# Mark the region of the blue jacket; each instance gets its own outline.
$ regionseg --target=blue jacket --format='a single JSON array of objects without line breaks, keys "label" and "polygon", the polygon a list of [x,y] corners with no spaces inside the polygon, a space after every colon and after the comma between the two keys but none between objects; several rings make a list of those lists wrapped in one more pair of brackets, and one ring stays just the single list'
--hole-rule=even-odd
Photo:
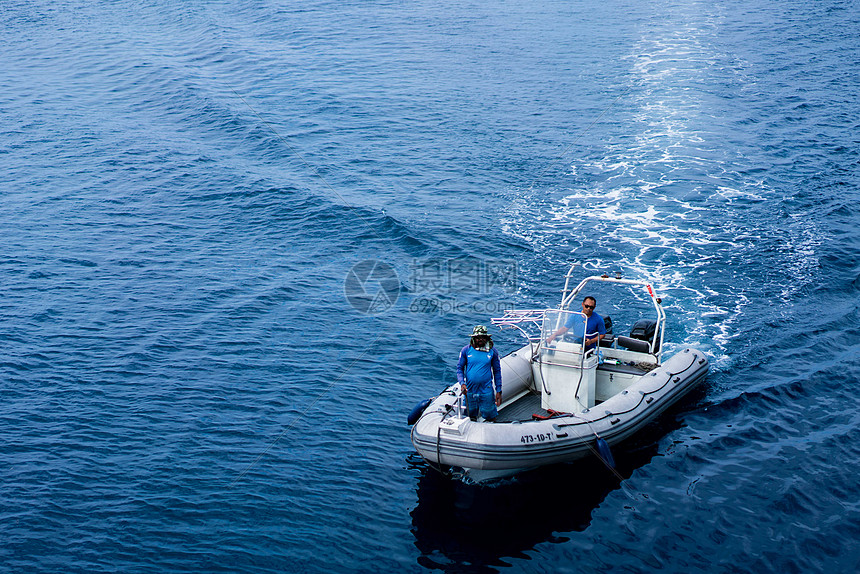
[{"label": "blue jacket", "polygon": [[[577,342],[581,342],[583,337],[583,326],[585,326],[585,331],[589,338],[595,335],[602,335],[606,334],[605,322],[601,316],[595,312],[590,315],[585,322],[583,316],[576,314],[571,314],[565,323],[565,327],[572,329],[572,333]],[[595,344],[587,344],[586,349],[594,348]]]},{"label": "blue jacket", "polygon": [[457,376],[459,384],[466,384],[467,392],[471,394],[479,394],[493,391],[493,382],[495,382],[495,392],[502,392],[502,384],[500,360],[498,352],[494,349],[487,351],[478,350],[468,344],[461,350],[457,368]]}]

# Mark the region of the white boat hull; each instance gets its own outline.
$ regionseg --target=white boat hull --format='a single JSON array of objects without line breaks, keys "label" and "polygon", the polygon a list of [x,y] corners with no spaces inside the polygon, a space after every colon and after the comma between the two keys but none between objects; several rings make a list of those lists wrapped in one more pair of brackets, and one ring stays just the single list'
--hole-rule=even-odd
[{"label": "white boat hull", "polygon": [[[658,367],[634,380],[623,389],[590,408],[544,420],[533,420],[524,417],[508,422],[494,422],[472,421],[457,407],[459,399],[458,385],[454,385],[433,400],[413,427],[411,436],[414,447],[423,458],[433,465],[462,468],[476,480],[497,476],[511,475],[523,470],[551,464],[573,461],[596,453],[595,438],[600,437],[612,447],[630,437],[683,397],[704,379],[709,369],[708,360],[702,352],[687,347]],[[540,385],[536,384],[528,345],[502,359],[502,379],[505,383],[500,420],[508,405],[541,392]]]}]

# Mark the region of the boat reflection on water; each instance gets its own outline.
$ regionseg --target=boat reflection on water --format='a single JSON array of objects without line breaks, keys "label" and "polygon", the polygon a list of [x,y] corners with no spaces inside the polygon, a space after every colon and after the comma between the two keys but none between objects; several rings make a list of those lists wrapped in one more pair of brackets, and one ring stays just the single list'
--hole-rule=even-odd
[{"label": "boat reflection on water", "polygon": [[463,571],[464,565],[471,565],[470,572],[490,571],[510,565],[503,558],[526,558],[525,552],[543,542],[560,542],[567,539],[555,537],[554,532],[584,531],[590,523],[592,512],[611,491],[619,486],[619,480],[595,458],[580,462],[543,468],[491,484],[467,484],[444,476],[427,466],[418,482],[418,504],[411,513],[415,543],[421,554],[417,562],[426,568]]},{"label": "boat reflection on water", "polygon": [[[641,433],[639,438],[612,449],[617,467],[612,471],[595,456],[574,462],[543,467],[506,479],[477,484],[445,476],[416,457],[416,466],[421,472],[417,485],[418,503],[411,513],[415,544],[421,554],[417,561],[424,568],[455,572],[491,572],[510,566],[505,558],[528,559],[527,552],[542,543],[563,543],[570,539],[565,534],[585,531],[590,525],[593,512],[611,492],[622,487],[622,483],[659,453],[661,438],[682,426],[681,420],[670,412],[660,424],[652,424]],[[630,491],[634,499],[643,495]]]}]

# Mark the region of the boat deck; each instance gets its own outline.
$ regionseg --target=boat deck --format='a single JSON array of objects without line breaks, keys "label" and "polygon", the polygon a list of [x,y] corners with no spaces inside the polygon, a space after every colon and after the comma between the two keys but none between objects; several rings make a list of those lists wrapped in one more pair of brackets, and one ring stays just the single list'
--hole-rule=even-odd
[{"label": "boat deck", "polygon": [[517,400],[512,404],[507,406],[499,412],[496,422],[532,421],[532,414],[538,414],[544,416],[548,416],[548,412],[541,408],[541,395],[531,392]]},{"label": "boat deck", "polygon": [[[548,412],[541,407],[541,395],[532,391],[517,400],[500,411],[495,422],[509,422],[520,421],[524,422],[533,420],[532,414],[544,416],[549,416]],[[633,365],[623,364],[602,364],[597,367],[599,372],[620,373],[641,376],[653,369],[656,365],[637,364]],[[597,400],[596,405],[603,401]]]}]

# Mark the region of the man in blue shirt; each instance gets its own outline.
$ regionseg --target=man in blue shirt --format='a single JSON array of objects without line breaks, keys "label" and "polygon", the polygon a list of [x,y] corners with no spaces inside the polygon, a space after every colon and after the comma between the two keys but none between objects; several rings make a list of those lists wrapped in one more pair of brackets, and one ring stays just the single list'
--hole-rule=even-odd
[{"label": "man in blue shirt", "polygon": [[593,310],[596,308],[596,299],[591,296],[586,296],[582,303],[582,308],[583,314],[587,317],[584,323],[582,316],[577,313],[572,313],[563,326],[549,336],[546,341],[547,345],[551,344],[554,339],[564,334],[572,327],[578,343],[582,340],[583,334],[582,328],[585,323],[585,351],[593,348],[605,337],[606,331],[605,324],[603,318]]},{"label": "man in blue shirt", "polygon": [[485,326],[479,325],[474,328],[469,344],[460,351],[457,372],[458,381],[461,385],[461,390],[466,396],[470,420],[477,420],[479,411],[486,421],[493,423],[498,414],[497,408],[501,403],[502,381],[499,353],[493,348],[493,342]]}]

